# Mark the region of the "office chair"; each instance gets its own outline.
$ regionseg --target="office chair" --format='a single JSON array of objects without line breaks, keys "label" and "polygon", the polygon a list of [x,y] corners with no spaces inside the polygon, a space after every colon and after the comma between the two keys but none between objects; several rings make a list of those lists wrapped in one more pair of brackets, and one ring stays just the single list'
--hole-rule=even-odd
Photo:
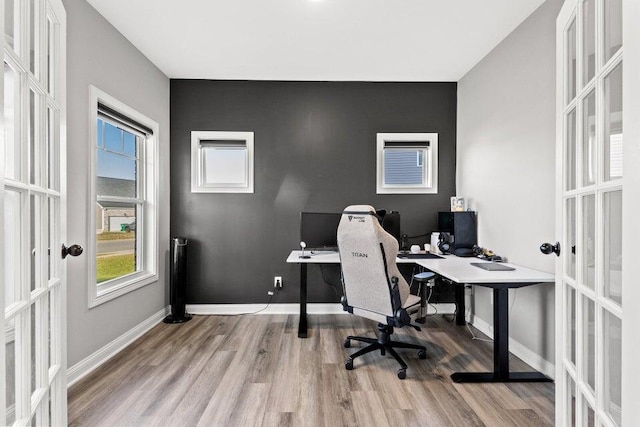
[{"label": "office chair", "polygon": [[378,321],[379,338],[371,338],[355,336],[348,336],[344,343],[345,348],[349,348],[352,340],[368,343],[368,346],[350,355],[345,361],[345,369],[353,370],[353,359],[373,351],[380,350],[382,356],[389,352],[401,366],[396,375],[401,379],[405,379],[407,365],[394,349],[399,348],[417,349],[419,359],[426,359],[427,354],[424,346],[390,340],[395,327],[411,326],[420,331],[419,326],[412,324],[407,309],[420,303],[420,297],[409,293],[409,287],[396,266],[396,256],[398,252],[398,241],[383,229],[377,220],[374,208],[367,205],[353,205],[345,209],[338,227],[337,240],[341,261],[344,296],[342,300],[343,309],[353,314]]}]

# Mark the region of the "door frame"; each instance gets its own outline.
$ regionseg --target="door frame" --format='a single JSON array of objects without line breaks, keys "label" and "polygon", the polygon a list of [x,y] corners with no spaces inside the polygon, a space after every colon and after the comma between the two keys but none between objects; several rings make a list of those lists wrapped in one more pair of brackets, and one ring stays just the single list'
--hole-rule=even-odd
[{"label": "door frame", "polygon": [[624,161],[623,222],[624,227],[623,242],[623,261],[622,284],[624,304],[627,309],[623,311],[622,332],[622,403],[623,413],[622,422],[624,426],[640,425],[640,411],[635,409],[640,399],[640,365],[636,357],[640,352],[640,342],[638,329],[640,325],[640,287],[638,283],[640,276],[640,264],[638,260],[638,245],[640,241],[640,222],[637,217],[640,210],[640,78],[640,26],[640,2],[633,0],[623,0],[623,28],[624,60],[623,79],[624,83],[623,110],[624,136]]}]

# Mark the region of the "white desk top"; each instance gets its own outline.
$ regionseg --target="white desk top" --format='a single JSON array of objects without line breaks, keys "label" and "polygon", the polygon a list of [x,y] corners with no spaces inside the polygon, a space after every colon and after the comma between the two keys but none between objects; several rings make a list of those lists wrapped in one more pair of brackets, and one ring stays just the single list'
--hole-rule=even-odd
[{"label": "white desk top", "polygon": [[515,270],[507,271],[487,271],[470,264],[473,263],[486,263],[491,262],[472,257],[465,258],[448,255],[441,259],[419,259],[413,260],[418,264],[457,283],[487,284],[510,283],[540,283],[555,282],[555,278],[554,274],[548,273],[517,265],[508,263],[500,263],[515,268]]},{"label": "white desk top", "polygon": [[[305,255],[310,256],[310,258],[298,258],[303,252],[299,250],[293,250],[288,257],[286,261],[288,263],[322,264],[336,264],[340,263],[339,253],[336,251],[329,251],[311,252],[307,250],[304,251]],[[415,264],[420,259],[398,258],[397,257],[396,262],[405,264],[410,263]]]},{"label": "white desk top", "polygon": [[[414,263],[458,283],[481,284],[522,283],[550,283],[555,281],[555,276],[552,274],[513,264],[503,263],[516,269],[511,271],[488,271],[471,265],[472,262],[487,262],[474,257],[463,258],[452,255],[446,255],[441,259],[419,259],[397,258],[397,263]],[[287,259],[287,263],[293,263],[318,264],[322,263],[335,264],[340,262],[338,252],[325,252],[311,253],[305,250],[305,254],[311,257],[306,259],[299,258],[303,251],[293,250]]]}]

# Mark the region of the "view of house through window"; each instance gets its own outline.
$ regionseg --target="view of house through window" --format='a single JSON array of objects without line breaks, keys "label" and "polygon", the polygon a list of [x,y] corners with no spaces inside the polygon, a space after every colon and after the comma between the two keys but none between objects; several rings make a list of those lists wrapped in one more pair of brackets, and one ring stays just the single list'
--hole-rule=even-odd
[{"label": "view of house through window", "polygon": [[96,282],[101,283],[120,278],[142,270],[142,258],[139,252],[142,240],[142,230],[140,226],[144,199],[141,190],[140,179],[142,175],[140,170],[141,166],[140,149],[144,136],[99,114],[97,121],[96,183]]}]

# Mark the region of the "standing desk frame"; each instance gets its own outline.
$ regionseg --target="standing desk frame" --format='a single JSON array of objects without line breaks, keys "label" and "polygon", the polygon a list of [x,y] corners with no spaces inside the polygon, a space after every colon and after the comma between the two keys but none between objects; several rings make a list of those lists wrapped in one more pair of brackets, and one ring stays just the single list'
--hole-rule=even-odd
[{"label": "standing desk frame", "polygon": [[[525,267],[507,264],[516,269],[511,271],[487,271],[471,265],[471,262],[484,262],[474,258],[461,258],[450,255],[440,259],[410,259],[398,258],[397,263],[415,263],[455,283],[456,287],[456,325],[465,325],[464,284],[493,288],[494,346],[494,372],[456,372],[451,375],[452,381],[460,383],[501,382],[550,382],[554,380],[539,372],[509,372],[509,320],[508,293],[509,289],[523,287],[541,283],[555,283],[554,275]],[[308,259],[299,258],[301,251],[292,251],[287,259],[287,263],[297,263],[300,267],[300,315],[298,333],[299,338],[306,338],[308,326],[307,319],[307,264],[336,264],[340,262],[338,253],[328,252],[314,254]]]}]

